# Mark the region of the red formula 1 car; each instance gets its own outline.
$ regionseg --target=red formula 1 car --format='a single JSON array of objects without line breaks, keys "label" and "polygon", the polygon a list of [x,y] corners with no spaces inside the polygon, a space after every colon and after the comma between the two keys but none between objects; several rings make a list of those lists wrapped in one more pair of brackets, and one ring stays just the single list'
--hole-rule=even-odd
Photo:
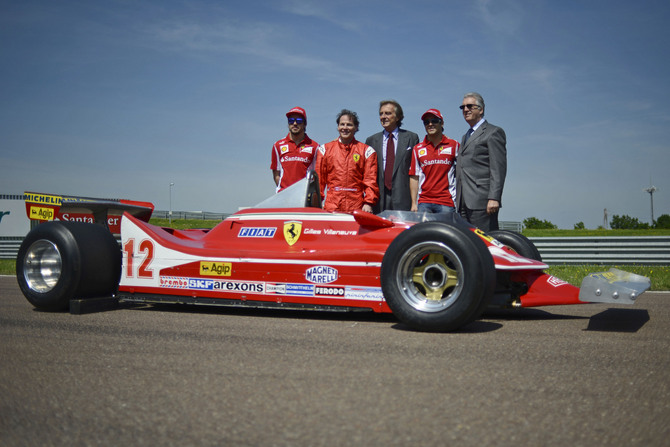
[{"label": "red formula 1 car", "polygon": [[[126,302],[191,304],[325,310],[390,312],[410,328],[427,331],[452,331],[478,318],[488,306],[524,307],[595,302],[631,303],[651,285],[648,278],[616,270],[587,276],[580,289],[542,271],[547,268],[533,244],[522,235],[505,230],[485,234],[452,214],[425,214],[393,211],[375,215],[360,211],[349,214],[324,212],[320,207],[318,180],[312,175],[253,208],[234,213],[211,230],[179,230],[149,225],[143,202],[63,201],[60,212],[70,208],[97,215],[101,224],[74,222],[50,222],[37,226],[25,238],[17,259],[17,277],[22,292],[35,307],[47,310],[66,310],[71,299],[109,295]],[[104,211],[123,215],[120,224],[121,247],[107,227]]]}]

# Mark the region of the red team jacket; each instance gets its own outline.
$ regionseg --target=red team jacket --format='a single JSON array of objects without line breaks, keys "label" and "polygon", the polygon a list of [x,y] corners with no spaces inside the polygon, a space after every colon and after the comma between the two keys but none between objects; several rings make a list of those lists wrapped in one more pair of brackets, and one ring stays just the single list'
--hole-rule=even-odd
[{"label": "red team jacket", "polygon": [[379,191],[377,181],[377,158],[375,150],[371,147],[354,139],[349,145],[342,144],[338,139],[320,146],[318,150],[316,168],[319,178],[322,197],[325,195],[324,209],[328,211],[337,211],[349,213],[362,208],[363,204],[375,205],[379,197]]}]

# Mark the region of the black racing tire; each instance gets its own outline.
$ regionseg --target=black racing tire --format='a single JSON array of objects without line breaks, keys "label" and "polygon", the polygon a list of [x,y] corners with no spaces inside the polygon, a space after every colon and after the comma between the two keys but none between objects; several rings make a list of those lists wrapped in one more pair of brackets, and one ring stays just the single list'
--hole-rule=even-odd
[{"label": "black racing tire", "polygon": [[510,247],[520,255],[527,258],[542,262],[542,258],[540,253],[534,244],[525,236],[516,232],[508,230],[494,230],[487,233],[490,236],[502,243]]},{"label": "black racing tire", "polygon": [[418,223],[400,234],[390,245],[383,258],[381,270],[381,282],[383,294],[394,315],[403,323],[415,330],[437,332],[444,332],[456,330],[478,318],[491,300],[496,280],[494,263],[485,243],[470,230],[439,222]]},{"label": "black racing tire", "polygon": [[39,225],[30,231],[20,246],[16,263],[16,271],[19,287],[29,302],[38,309],[48,311],[62,311],[68,309],[70,299],[108,296],[116,292],[120,278],[122,257],[120,247],[113,235],[101,225],[88,223],[52,221]]}]

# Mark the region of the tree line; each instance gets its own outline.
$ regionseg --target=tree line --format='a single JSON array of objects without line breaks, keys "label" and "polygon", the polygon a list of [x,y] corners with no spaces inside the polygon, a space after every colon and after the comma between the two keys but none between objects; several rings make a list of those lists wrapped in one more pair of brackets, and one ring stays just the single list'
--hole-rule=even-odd
[{"label": "tree line", "polygon": [[[670,215],[666,214],[663,214],[651,224],[644,222],[640,222],[637,218],[626,215],[613,215],[613,216],[609,224],[611,229],[670,229]],[[523,220],[523,226],[527,229],[557,229],[557,226],[548,220],[544,220],[534,217],[530,217]],[[575,230],[585,229],[584,222],[579,222],[574,225]]]}]

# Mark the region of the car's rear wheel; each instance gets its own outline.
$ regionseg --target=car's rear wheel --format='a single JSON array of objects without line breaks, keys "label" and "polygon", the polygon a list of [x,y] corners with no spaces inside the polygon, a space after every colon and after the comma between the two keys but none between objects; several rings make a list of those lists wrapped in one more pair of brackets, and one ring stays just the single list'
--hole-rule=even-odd
[{"label": "car's rear wheel", "polygon": [[77,222],[48,222],[37,226],[28,234],[21,245],[17,256],[16,271],[20,289],[29,302],[39,309],[51,311],[67,310],[70,299],[107,296],[115,292],[120,277],[121,265],[121,253],[117,241],[107,229],[99,225]]},{"label": "car's rear wheel", "polygon": [[492,295],[495,283],[495,270],[492,258],[482,240],[468,230],[442,223],[429,222],[416,225],[400,234],[390,245],[383,259],[381,271],[382,290],[389,307],[400,321],[417,330],[432,331],[449,331],[457,329],[479,317]]},{"label": "car's rear wheel", "polygon": [[534,244],[525,236],[516,232],[508,230],[494,230],[486,234],[496,239],[500,242],[510,247],[520,255],[524,257],[542,262],[542,258],[540,253]]}]

